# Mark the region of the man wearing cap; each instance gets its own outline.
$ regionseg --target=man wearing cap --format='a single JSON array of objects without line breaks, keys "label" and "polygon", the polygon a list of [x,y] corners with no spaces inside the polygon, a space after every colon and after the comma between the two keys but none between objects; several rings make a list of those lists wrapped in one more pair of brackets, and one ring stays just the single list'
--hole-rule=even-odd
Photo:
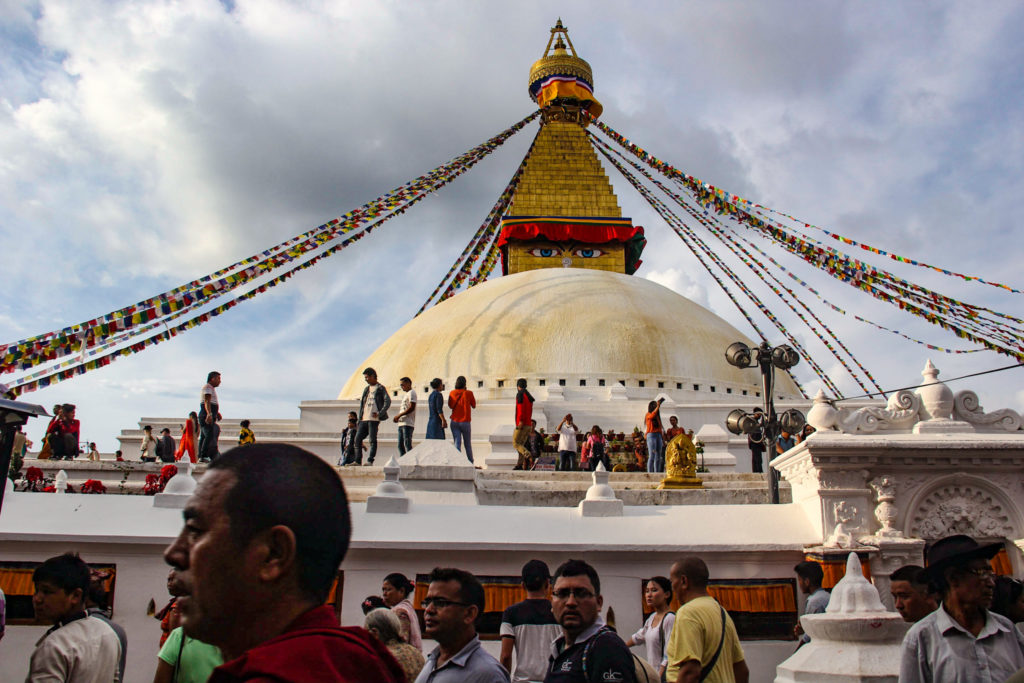
[{"label": "man wearing cap", "polygon": [[924,683],[954,681],[965,683],[1000,683],[1024,666],[1024,638],[1007,618],[990,611],[995,579],[989,560],[1003,547],[1001,543],[981,545],[966,535],[956,535],[937,540],[927,553],[926,577],[937,589],[943,600],[937,610],[922,619],[910,629],[903,642],[899,683]]}]

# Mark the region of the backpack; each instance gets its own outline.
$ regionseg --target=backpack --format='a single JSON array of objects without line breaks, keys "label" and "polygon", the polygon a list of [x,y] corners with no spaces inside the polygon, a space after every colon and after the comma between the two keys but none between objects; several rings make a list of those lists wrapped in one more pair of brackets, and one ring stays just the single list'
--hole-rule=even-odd
[{"label": "backpack", "polygon": [[[630,652],[634,665],[634,676],[637,683],[659,683],[661,679],[656,669],[644,659],[638,656],[634,653]],[[606,626],[600,629],[589,641],[585,646],[582,659],[582,663],[584,678],[588,677],[587,666],[590,652],[599,637],[604,634],[609,633],[617,635],[614,630]]]}]

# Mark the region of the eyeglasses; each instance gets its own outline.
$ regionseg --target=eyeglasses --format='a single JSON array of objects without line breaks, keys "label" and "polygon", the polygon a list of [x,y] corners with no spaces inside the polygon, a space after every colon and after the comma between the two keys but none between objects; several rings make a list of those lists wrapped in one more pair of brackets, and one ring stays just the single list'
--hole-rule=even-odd
[{"label": "eyeglasses", "polygon": [[565,600],[571,596],[579,600],[583,600],[591,598],[595,596],[595,593],[585,588],[564,588],[553,591],[553,596],[558,599]]},{"label": "eyeglasses", "polygon": [[430,608],[432,605],[435,609],[440,610],[453,605],[464,607],[469,607],[468,603],[450,600],[438,597],[427,597],[422,600],[421,603],[424,609]]}]

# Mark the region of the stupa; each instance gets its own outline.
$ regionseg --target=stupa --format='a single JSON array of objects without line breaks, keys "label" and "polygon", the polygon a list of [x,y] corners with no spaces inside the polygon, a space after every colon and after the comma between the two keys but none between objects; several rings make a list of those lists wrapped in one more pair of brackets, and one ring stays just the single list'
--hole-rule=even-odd
[{"label": "stupa", "polygon": [[[643,229],[623,214],[608,177],[587,137],[586,126],[602,109],[594,96],[592,68],[577,53],[560,21],[553,29],[543,56],[531,66],[528,93],[542,109],[541,123],[498,238],[503,275],[448,298],[404,325],[355,368],[337,396],[340,401],[358,400],[364,387],[362,369],[373,366],[385,386],[395,389],[401,376],[411,377],[424,403],[430,380],[439,376],[450,389],[460,374],[484,404],[474,418],[474,449],[489,450],[489,436],[512,419],[507,402],[514,397],[516,380],[525,377],[538,402],[539,427],[555,426],[566,412],[573,412],[578,425],[630,430],[642,421],[647,402],[663,394],[667,408],[691,429],[724,422],[725,402],[760,403],[759,376],[727,364],[723,352],[731,342],[751,340],[719,316],[663,286],[635,275],[646,243]],[[799,399],[799,391],[789,376],[779,376],[776,399]],[[500,413],[490,415],[493,402],[501,403]]]},{"label": "stupa", "polygon": [[[537,401],[534,412],[539,429],[552,430],[569,411],[583,430],[595,425],[627,433],[642,425],[649,401],[663,397],[663,418],[674,415],[708,445],[704,464],[713,470],[751,471],[745,439],[730,439],[722,428],[727,413],[738,405],[750,407],[762,403],[760,379],[755,371],[737,369],[725,361],[724,350],[735,341],[754,342],[719,316],[670,289],[636,274],[646,242],[644,230],[623,213],[606,172],[588,138],[587,125],[603,111],[595,96],[592,67],[578,55],[561,20],[552,28],[544,52],[529,70],[528,94],[541,109],[540,123],[497,237],[503,275],[467,288],[410,320],[350,371],[336,399],[302,401],[299,420],[253,420],[261,438],[295,443],[335,463],[347,412],[356,409],[364,386],[363,369],[371,366],[397,399],[400,378],[410,376],[419,395],[414,443],[423,437],[430,380],[437,376],[451,389],[460,375],[477,397],[472,443],[477,465],[508,470],[516,463],[511,440],[516,379],[524,377]],[[779,373],[774,400],[807,408],[793,379]],[[379,440],[382,455],[396,452],[397,428],[390,421],[381,425]],[[125,429],[120,438],[124,452],[137,452],[141,431]],[[179,418],[145,417],[140,422],[177,431]],[[223,423],[224,447],[233,446],[234,422]]]}]

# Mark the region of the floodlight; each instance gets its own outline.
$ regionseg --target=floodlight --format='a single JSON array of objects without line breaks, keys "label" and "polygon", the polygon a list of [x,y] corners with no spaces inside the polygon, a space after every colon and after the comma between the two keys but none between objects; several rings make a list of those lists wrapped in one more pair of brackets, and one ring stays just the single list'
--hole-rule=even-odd
[{"label": "floodlight", "polygon": [[728,347],[725,353],[725,356],[728,363],[739,368],[746,368],[751,367],[751,349],[742,342],[735,342]]},{"label": "floodlight", "polygon": [[779,420],[781,427],[791,434],[799,433],[803,428],[806,422],[804,415],[799,410],[791,409],[784,412],[779,416]]},{"label": "floodlight", "polygon": [[792,348],[786,345],[782,345],[772,349],[771,354],[772,364],[777,368],[784,370],[789,369],[798,364],[800,357]]},{"label": "floodlight", "polygon": [[757,418],[740,409],[735,409],[727,415],[726,425],[728,430],[737,435],[754,433],[759,427]]}]

